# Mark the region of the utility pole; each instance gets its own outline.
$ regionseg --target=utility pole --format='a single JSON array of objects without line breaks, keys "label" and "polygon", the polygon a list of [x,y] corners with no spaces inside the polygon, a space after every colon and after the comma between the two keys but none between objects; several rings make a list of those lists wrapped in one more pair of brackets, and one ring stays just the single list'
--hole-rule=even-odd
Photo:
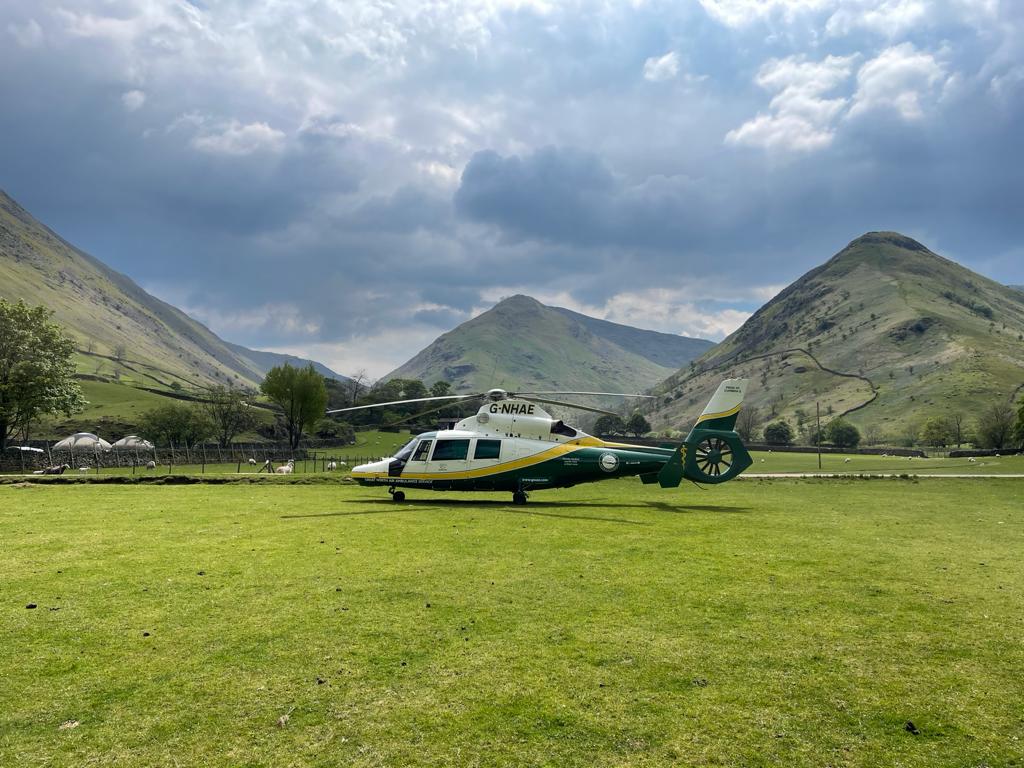
[{"label": "utility pole", "polygon": [[820,409],[820,403],[816,401],[816,440],[818,460],[818,466],[819,472],[822,468],[821,449]]}]

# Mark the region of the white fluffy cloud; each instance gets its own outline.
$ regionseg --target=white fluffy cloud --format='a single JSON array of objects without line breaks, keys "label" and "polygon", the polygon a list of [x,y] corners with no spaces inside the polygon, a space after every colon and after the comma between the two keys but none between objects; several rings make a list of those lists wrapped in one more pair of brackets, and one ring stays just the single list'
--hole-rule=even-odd
[{"label": "white fluffy cloud", "polygon": [[134,89],[129,91],[124,92],[121,96],[122,105],[126,111],[131,112],[136,111],[142,107],[146,100],[146,93],[138,89]]},{"label": "white fluffy cloud", "polygon": [[763,88],[776,93],[769,105],[771,113],[759,115],[728,133],[725,140],[728,144],[759,146],[768,149],[811,151],[827,146],[833,141],[835,120],[848,103],[845,97],[827,97],[835,89],[849,79],[856,56],[829,56],[818,62],[809,61],[802,55],[767,62],[761,69],[755,81]]},{"label": "white fluffy cloud", "polygon": [[234,120],[218,129],[199,134],[192,139],[192,147],[206,153],[238,156],[251,154],[258,151],[277,151],[282,148],[285,140],[285,133],[270,126],[264,122],[244,124]]},{"label": "white fluffy cloud", "polygon": [[676,77],[679,71],[679,58],[677,53],[673,51],[659,57],[650,57],[645,61],[643,69],[643,76],[647,81],[658,82],[672,79]]},{"label": "white fluffy cloud", "polygon": [[857,74],[857,88],[848,116],[853,117],[877,110],[888,110],[896,113],[905,120],[917,120],[924,116],[926,107],[939,95],[948,78],[946,67],[930,53],[919,51],[909,41],[889,48],[864,65]]}]

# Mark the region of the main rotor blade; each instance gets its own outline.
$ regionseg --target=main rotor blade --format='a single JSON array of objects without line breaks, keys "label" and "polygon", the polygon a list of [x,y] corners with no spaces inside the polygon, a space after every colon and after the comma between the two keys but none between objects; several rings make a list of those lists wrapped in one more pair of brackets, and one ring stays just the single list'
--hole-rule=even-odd
[{"label": "main rotor blade", "polygon": [[420,402],[462,400],[482,397],[482,394],[464,394],[462,395],[454,395],[419,398],[371,404],[331,410],[326,411],[326,414],[331,414],[398,405]]},{"label": "main rotor blade", "polygon": [[541,391],[539,392],[523,392],[509,393],[509,397],[527,396],[526,397],[541,395],[540,396],[560,395],[573,396],[614,396],[625,397],[652,398],[656,396],[631,393],[588,392],[574,391],[564,391],[560,392],[550,391]]},{"label": "main rotor blade", "polygon": [[446,403],[424,411],[423,411],[411,416],[405,417],[397,421],[384,425],[388,427],[397,426],[407,422],[413,421],[419,418],[442,410],[451,406],[451,404]]},{"label": "main rotor blade", "polygon": [[605,415],[618,416],[618,414],[604,409],[596,408],[592,406],[564,402],[537,397],[530,397],[526,398],[531,401],[581,410]]}]

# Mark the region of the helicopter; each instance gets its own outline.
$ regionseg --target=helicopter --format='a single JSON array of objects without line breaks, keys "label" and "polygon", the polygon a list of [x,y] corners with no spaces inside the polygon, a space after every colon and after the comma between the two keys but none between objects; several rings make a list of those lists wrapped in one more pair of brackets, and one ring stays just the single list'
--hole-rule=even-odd
[{"label": "helicopter", "polygon": [[392,456],[353,467],[350,476],[365,486],[385,486],[394,501],[404,502],[408,488],[436,491],[488,491],[511,492],[514,505],[526,504],[529,491],[573,486],[578,484],[637,475],[644,484],[658,484],[664,488],[678,487],[684,478],[695,483],[718,484],[733,479],[754,463],[734,429],[748,383],[747,379],[727,379],[722,381],[683,443],[656,447],[606,441],[566,424],[543,409],[541,405],[553,405],[609,415],[616,415],[601,408],[549,399],[568,396],[647,397],[651,396],[596,392],[513,392],[498,388],[480,393],[419,398],[330,410],[331,414],[414,403],[445,402],[417,416],[441,410],[454,402],[483,400],[477,414],[462,419],[450,429],[425,432],[414,437]]}]

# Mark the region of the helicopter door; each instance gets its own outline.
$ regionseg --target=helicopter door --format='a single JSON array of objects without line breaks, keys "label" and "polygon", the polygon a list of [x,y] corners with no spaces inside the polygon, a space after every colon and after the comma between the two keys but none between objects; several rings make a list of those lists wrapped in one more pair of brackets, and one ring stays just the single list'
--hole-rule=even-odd
[{"label": "helicopter door", "polygon": [[468,460],[470,439],[438,439],[434,444],[432,455],[427,467],[429,472],[441,474],[463,471],[467,469],[469,464]]},{"label": "helicopter door", "polygon": [[411,472],[425,472],[427,469],[427,461],[433,441],[430,439],[425,439],[419,441],[413,453],[407,463],[407,470]]}]

